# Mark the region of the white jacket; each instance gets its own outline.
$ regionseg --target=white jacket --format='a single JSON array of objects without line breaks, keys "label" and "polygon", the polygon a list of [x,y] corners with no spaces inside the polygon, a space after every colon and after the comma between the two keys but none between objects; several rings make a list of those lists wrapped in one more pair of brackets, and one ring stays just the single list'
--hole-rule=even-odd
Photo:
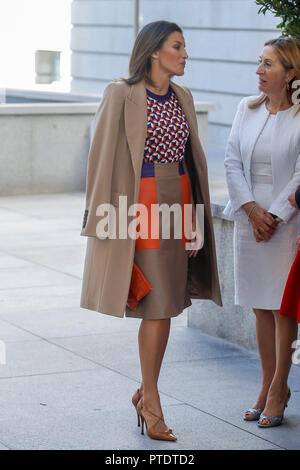
[{"label": "white jacket", "polygon": [[[251,96],[243,98],[239,104],[232,126],[231,132],[227,143],[224,163],[227,183],[230,199],[223,213],[229,220],[235,220],[243,210],[241,206],[246,203],[255,200],[252,193],[251,175],[250,171],[252,154],[257,140],[266,122],[268,114],[264,108],[265,103],[254,109],[248,109],[248,102],[257,97]],[[295,191],[300,182],[300,112],[294,117],[299,105],[295,104],[287,110],[279,111],[275,118],[274,128],[271,145],[271,159],[273,178],[273,202],[267,210],[283,219],[284,223],[288,221],[300,212],[289,204],[288,196]]]}]

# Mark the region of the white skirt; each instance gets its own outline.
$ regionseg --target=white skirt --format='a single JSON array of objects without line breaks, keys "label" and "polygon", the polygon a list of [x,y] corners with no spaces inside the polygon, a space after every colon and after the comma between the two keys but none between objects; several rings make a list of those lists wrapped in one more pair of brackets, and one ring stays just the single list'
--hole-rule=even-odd
[{"label": "white skirt", "polygon": [[[242,208],[237,219],[234,224],[234,265],[235,287],[235,304],[258,309],[279,310],[285,286],[290,269],[297,252],[296,242],[298,223],[298,216],[293,217],[287,224],[281,223],[277,226],[274,234],[268,242],[256,242],[253,232],[252,224],[248,222],[248,218]],[[253,193],[256,203],[261,207],[267,210],[270,206],[272,201],[272,184],[260,182],[253,183]]]}]

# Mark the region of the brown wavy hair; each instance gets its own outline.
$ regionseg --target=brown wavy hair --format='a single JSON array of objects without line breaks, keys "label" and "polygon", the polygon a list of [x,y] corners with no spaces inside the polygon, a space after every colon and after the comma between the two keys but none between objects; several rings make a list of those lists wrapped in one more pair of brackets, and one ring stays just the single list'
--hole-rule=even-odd
[{"label": "brown wavy hair", "polygon": [[[282,66],[287,71],[293,67],[297,75],[289,82],[290,90],[286,90],[289,101],[292,103],[292,96],[298,88],[292,88],[293,82],[300,79],[300,41],[298,38],[288,37],[280,37],[278,38],[269,40],[265,42],[264,46],[272,46],[275,50]],[[264,93],[260,93],[259,97],[249,103],[248,106],[251,109],[255,109],[260,105],[268,100],[268,96]],[[300,110],[300,105],[295,114],[298,114]]]},{"label": "brown wavy hair", "polygon": [[129,64],[129,78],[124,78],[120,79],[131,85],[139,82],[144,79],[149,84],[153,86],[155,85],[151,79],[151,55],[156,51],[160,49],[167,38],[171,33],[176,31],[182,33],[182,29],[175,23],[162,20],[158,21],[152,22],[144,26],[138,34],[135,41],[132,51]]}]

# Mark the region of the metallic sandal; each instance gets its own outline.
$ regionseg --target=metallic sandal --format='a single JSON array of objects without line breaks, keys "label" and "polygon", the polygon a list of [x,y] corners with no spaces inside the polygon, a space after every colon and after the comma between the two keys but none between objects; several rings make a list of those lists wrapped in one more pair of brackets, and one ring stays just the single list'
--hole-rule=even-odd
[{"label": "metallic sandal", "polygon": [[[251,408],[246,411],[244,416],[244,420],[249,421],[258,421],[260,417],[262,412],[263,412],[263,408],[259,408],[257,409],[255,408]],[[250,415],[248,416],[246,416],[246,413],[250,413]]]},{"label": "metallic sandal", "polygon": [[[265,428],[269,427],[273,427],[281,425],[284,415],[285,408],[288,406],[288,402],[291,396],[291,392],[290,389],[289,389],[287,398],[284,409],[282,414],[273,416],[269,416],[262,414],[261,413],[260,419],[257,424],[259,427],[263,427]],[[266,419],[270,422],[267,424],[262,424],[263,419]]]}]

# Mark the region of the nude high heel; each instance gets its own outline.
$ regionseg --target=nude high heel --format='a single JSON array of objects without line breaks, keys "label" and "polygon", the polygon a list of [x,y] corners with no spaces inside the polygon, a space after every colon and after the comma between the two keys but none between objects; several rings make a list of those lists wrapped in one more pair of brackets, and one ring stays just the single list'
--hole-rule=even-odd
[{"label": "nude high heel", "polygon": [[[154,430],[155,426],[160,420],[164,421],[162,416],[160,417],[153,413],[148,410],[143,404],[141,399],[138,403],[137,408],[137,412],[141,419],[142,423],[141,430],[141,434],[144,434],[144,423],[145,421],[147,434],[150,438],[160,440],[173,441],[177,441],[177,437],[173,434],[171,428],[166,431],[160,431],[158,432]],[[157,421],[150,427],[148,426],[147,419],[147,414],[149,420],[149,414],[156,417]]]},{"label": "nude high heel", "polygon": [[[138,388],[132,397],[132,402],[135,408],[136,408],[138,424],[138,427],[140,427],[140,417],[138,413],[137,406],[137,405],[139,401],[142,397],[142,395],[139,388]],[[170,433],[174,432],[172,430],[172,429],[169,429]],[[162,414],[162,419],[164,419],[163,416]]]}]

